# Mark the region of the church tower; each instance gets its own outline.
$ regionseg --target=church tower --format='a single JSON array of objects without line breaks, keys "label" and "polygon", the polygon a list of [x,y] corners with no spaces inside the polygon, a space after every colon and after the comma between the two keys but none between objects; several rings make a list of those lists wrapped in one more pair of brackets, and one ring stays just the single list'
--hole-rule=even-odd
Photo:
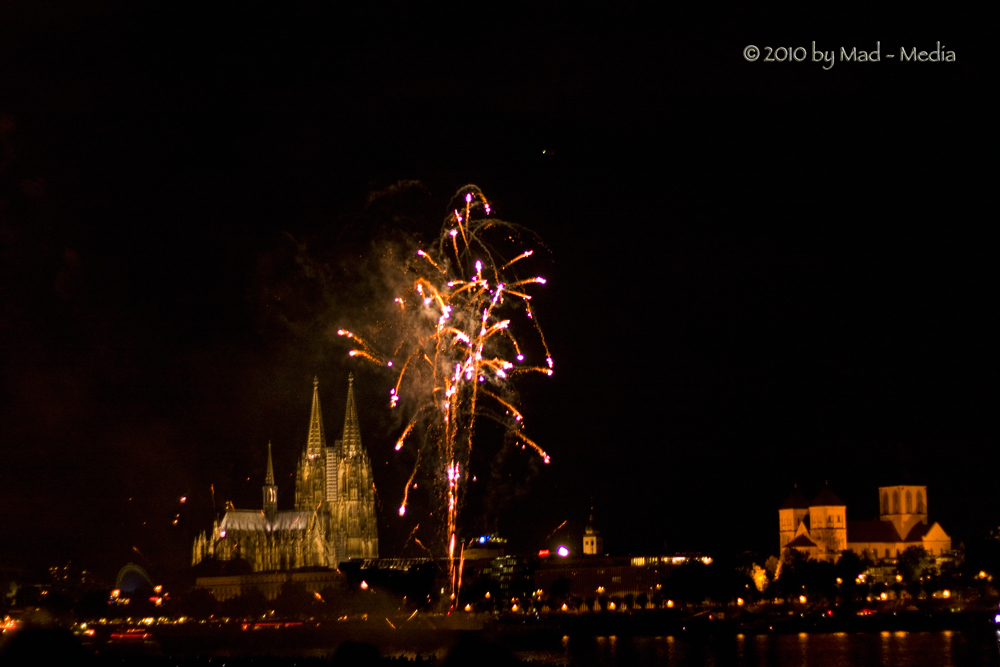
[{"label": "church tower", "polygon": [[592,507],[588,523],[585,529],[583,540],[583,551],[584,555],[603,555],[603,541],[599,532],[594,527],[593,509]]},{"label": "church tower", "polygon": [[326,477],[329,494],[327,500],[337,542],[336,549],[341,558],[378,558],[377,522],[375,512],[375,488],[370,458],[362,444],[360,426],[353,387],[353,374],[350,374],[342,438],[336,441],[327,453]]},{"label": "church tower", "polygon": [[779,553],[783,553],[787,544],[798,536],[800,524],[806,523],[805,528],[808,529],[809,503],[799,491],[796,485],[792,493],[779,508],[779,528],[780,542]]},{"label": "church tower", "polygon": [[820,547],[816,559],[836,562],[843,550],[847,549],[846,505],[825,485],[824,488],[809,507],[809,538]]},{"label": "church tower", "polygon": [[268,446],[268,455],[265,485],[263,487],[263,510],[268,523],[273,523],[277,513],[277,487],[275,483],[271,451],[271,444],[269,441]]},{"label": "church tower", "polygon": [[928,524],[926,486],[908,485],[895,486],[879,487],[880,503],[880,520],[892,522],[901,539],[905,539],[913,528],[919,524]]}]

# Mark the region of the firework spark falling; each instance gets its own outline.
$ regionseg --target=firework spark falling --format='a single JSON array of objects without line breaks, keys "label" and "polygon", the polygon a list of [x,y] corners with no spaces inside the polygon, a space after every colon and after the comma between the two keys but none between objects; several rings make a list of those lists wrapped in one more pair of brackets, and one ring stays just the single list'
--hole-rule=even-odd
[{"label": "firework spark falling", "polygon": [[[517,271],[534,252],[519,245],[522,228],[492,217],[490,205],[477,186],[465,186],[456,195],[457,206],[445,220],[436,248],[419,249],[404,268],[410,281],[405,293],[394,297],[393,309],[399,319],[399,339],[392,354],[385,354],[350,330],[337,331],[355,344],[349,354],[397,371],[395,385],[389,390],[389,406],[395,408],[403,396],[414,399],[414,412],[394,447],[399,451],[420,432],[425,446],[418,448],[414,469],[405,486],[399,512],[403,517],[420,463],[435,466],[447,518],[445,542],[451,567],[452,593],[456,592],[455,550],[458,518],[465,485],[470,477],[469,466],[477,419],[487,418],[500,424],[511,437],[533,450],[548,464],[549,454],[523,433],[524,419],[516,404],[511,380],[523,373],[553,374],[553,360],[530,304],[532,285],[545,285],[545,278],[536,275],[518,276]],[[515,334],[523,327],[533,332],[544,351],[544,363],[532,363]],[[504,246],[514,250],[502,257]]]}]

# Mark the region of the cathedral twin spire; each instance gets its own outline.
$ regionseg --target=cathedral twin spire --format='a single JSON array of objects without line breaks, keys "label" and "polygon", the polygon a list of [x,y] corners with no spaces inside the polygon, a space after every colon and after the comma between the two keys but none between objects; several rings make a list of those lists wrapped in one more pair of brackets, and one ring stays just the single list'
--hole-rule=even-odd
[{"label": "cathedral twin spire", "polygon": [[314,378],[314,387],[308,435],[296,473],[294,510],[279,512],[271,443],[269,441],[262,511],[229,509],[215,525],[210,542],[204,533],[194,541],[192,564],[216,556],[225,561],[237,555],[253,563],[254,571],[291,569],[307,566],[335,567],[338,562],[352,558],[374,558],[378,556],[377,518],[375,512],[374,485],[370,459],[361,445],[359,420],[351,375],[349,382],[343,439],[327,447],[318,392],[318,378]]},{"label": "cathedral twin spire", "polygon": [[[325,435],[318,393],[318,377],[314,377],[314,388],[311,411],[309,430],[306,449],[306,453],[309,459],[313,459],[322,454],[326,447]],[[349,401],[352,401],[353,395],[349,389]]]},{"label": "cathedral twin spire", "polygon": [[[314,387],[306,452],[309,459],[314,459],[323,453],[327,446],[318,392],[318,378],[314,377]],[[351,448],[360,446],[361,440],[361,433],[353,387],[353,372],[349,376],[349,385],[347,398],[345,419],[342,440],[345,445]]]},{"label": "cathedral twin spire", "polygon": [[361,434],[354,394],[353,389],[353,372],[349,376],[349,383],[344,428],[342,437],[342,441],[347,449],[360,448],[361,442]]}]

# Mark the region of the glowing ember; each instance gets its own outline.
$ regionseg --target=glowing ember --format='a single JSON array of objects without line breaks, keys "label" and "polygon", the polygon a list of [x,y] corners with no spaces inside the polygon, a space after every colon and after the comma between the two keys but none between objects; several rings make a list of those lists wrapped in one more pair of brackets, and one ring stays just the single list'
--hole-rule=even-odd
[{"label": "glowing ember", "polygon": [[[444,545],[453,559],[459,511],[466,481],[477,417],[487,418],[499,423],[513,440],[535,451],[547,464],[550,459],[543,449],[523,434],[523,416],[516,406],[511,382],[518,374],[534,372],[552,375],[553,362],[538,323],[528,304],[531,296],[519,290],[546,283],[544,277],[518,277],[515,265],[534,253],[520,245],[525,229],[491,217],[486,199],[476,186],[465,186],[455,197],[464,204],[446,218],[436,247],[420,249],[402,270],[413,287],[394,299],[399,338],[388,355],[380,353],[373,344],[342,328],[337,333],[350,339],[354,347],[348,355],[369,360],[384,368],[398,369],[395,385],[390,392],[390,407],[412,406],[413,414],[394,447],[399,452],[411,436],[423,439],[424,447],[418,449],[413,473],[405,486],[399,515],[405,515],[409,492],[422,459],[436,465],[446,519]],[[509,359],[525,362],[526,353],[514,333],[522,325],[536,334],[545,362],[514,365]],[[501,255],[505,245],[518,244],[508,256],[517,255],[508,262]]]}]

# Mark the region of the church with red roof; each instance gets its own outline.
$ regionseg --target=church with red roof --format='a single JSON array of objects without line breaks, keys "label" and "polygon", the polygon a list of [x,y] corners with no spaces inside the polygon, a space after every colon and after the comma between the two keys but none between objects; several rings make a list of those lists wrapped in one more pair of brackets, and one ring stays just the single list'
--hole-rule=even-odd
[{"label": "church with red roof", "polygon": [[951,551],[951,539],[939,524],[928,522],[926,486],[906,485],[879,487],[880,516],[878,520],[847,520],[847,507],[826,485],[811,503],[796,488],[779,509],[779,528],[781,553],[794,549],[815,560],[835,562],[845,549],[875,559],[894,559],[910,546],[922,546],[930,556],[941,556]]}]

